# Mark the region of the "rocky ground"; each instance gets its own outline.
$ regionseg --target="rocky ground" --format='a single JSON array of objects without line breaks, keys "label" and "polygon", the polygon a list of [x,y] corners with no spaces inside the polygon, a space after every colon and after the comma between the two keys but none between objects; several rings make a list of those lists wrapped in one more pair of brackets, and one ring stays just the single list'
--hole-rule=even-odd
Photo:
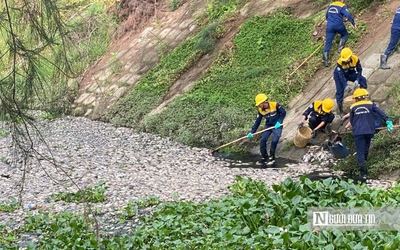
[{"label": "rocky ground", "polygon": [[[333,174],[327,166],[308,163],[314,160],[322,163],[332,161],[328,153],[319,151],[317,147],[312,147],[304,158],[307,162],[294,163],[272,168],[251,167],[239,160],[229,160],[211,155],[209,149],[189,147],[170,140],[149,134],[137,133],[127,128],[116,128],[109,124],[95,121],[85,118],[67,116],[51,120],[40,118],[39,112],[35,112],[36,121],[29,128],[29,137],[34,144],[24,144],[28,157],[27,167],[23,167],[22,152],[13,150],[12,143],[18,141],[9,136],[1,137],[0,155],[2,159],[0,166],[0,203],[8,202],[13,198],[22,197],[22,208],[11,213],[0,212],[0,224],[11,223],[12,229],[22,224],[31,203],[39,209],[56,212],[67,211],[83,212],[83,205],[74,203],[54,202],[49,196],[61,192],[75,192],[79,189],[72,182],[83,188],[96,185],[100,181],[105,181],[107,189],[105,202],[93,205],[101,216],[101,227],[109,231],[128,230],[132,227],[131,222],[119,224],[118,215],[131,199],[156,196],[165,201],[179,200],[201,202],[229,194],[228,185],[234,182],[237,175],[263,181],[269,185],[278,183],[288,177],[298,178],[309,173],[317,173],[318,178],[325,178]],[[372,187],[380,186],[385,187],[390,186],[389,182],[374,180],[367,184]],[[3,123],[3,131],[9,128]],[[29,152],[29,148],[35,149]]]}]

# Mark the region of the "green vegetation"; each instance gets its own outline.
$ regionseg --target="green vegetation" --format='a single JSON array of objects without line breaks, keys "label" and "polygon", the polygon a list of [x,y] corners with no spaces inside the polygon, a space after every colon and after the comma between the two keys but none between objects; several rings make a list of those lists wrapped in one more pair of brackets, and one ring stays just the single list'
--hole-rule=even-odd
[{"label": "green vegetation", "polygon": [[144,76],[127,98],[120,100],[116,106],[109,112],[108,117],[111,122],[122,125],[123,124],[128,124],[132,126],[139,124],[144,116],[154,108],[154,104],[159,103],[168,89],[177,78],[197,61],[203,53],[199,51],[192,50],[198,39],[190,39],[179,45],[177,49],[172,52],[159,63],[157,64],[156,68],[152,70]]},{"label": "green vegetation", "polygon": [[167,0],[168,6],[169,6],[172,11],[173,9],[173,11],[177,9],[181,6],[183,1],[181,0]]},{"label": "green vegetation", "polygon": [[[163,111],[150,115],[149,113],[165,100],[165,97],[173,83],[190,67],[194,65],[205,53],[212,53],[216,43],[226,33],[228,22],[223,21],[232,17],[245,2],[231,1],[209,1],[206,13],[207,21],[202,24],[203,28],[196,36],[187,40],[169,54],[162,58],[155,68],[149,71],[139,82],[130,93],[118,102],[102,119],[118,126],[131,127],[139,131],[154,133],[194,146],[213,147],[233,140],[248,133],[256,112],[253,103],[254,96],[260,92],[265,92],[273,100],[285,105],[303,89],[307,81],[319,67],[320,57],[319,52],[310,58],[305,66],[294,72],[298,65],[320,45],[321,41],[310,41],[310,34],[314,27],[323,17],[318,13],[311,17],[303,19],[294,19],[289,9],[278,10],[265,17],[254,17],[243,24],[233,41],[233,47],[220,51],[209,68],[199,77],[190,91],[172,100]],[[352,38],[348,45],[353,46],[367,32],[365,23],[358,23],[359,30],[348,29]],[[224,150],[237,151],[246,151],[254,144],[245,144],[240,147],[234,146]]]},{"label": "green vegetation", "polygon": [[77,192],[73,193],[68,193],[62,192],[52,195],[52,199],[56,201],[75,202],[79,203],[86,202],[94,202],[92,203],[103,202],[105,199],[105,193],[107,189],[107,186],[105,186],[105,181],[98,181],[100,182],[96,185],[92,187],[88,187],[84,189],[78,190]]},{"label": "green vegetation", "polygon": [[71,77],[75,77],[81,73],[107,51],[109,42],[116,27],[116,19],[111,15],[104,12],[111,2],[106,0],[91,1],[87,0],[59,1],[39,0],[41,1],[14,1],[8,2],[1,11],[2,21],[0,25],[0,32],[2,36],[0,47],[2,54],[0,61],[0,87],[2,106],[0,115],[14,121],[18,120],[18,116],[23,116],[21,109],[39,109],[54,113],[65,113],[69,111],[71,98],[77,90],[77,86],[68,81]]},{"label": "green vegetation", "polygon": [[[110,234],[98,228],[95,218],[69,213],[52,214],[40,211],[37,215],[28,214],[22,227],[11,231],[0,225],[0,242],[5,249],[16,249],[17,242],[23,233],[37,234],[39,241],[28,243],[28,249],[170,249],[398,249],[400,245],[400,234],[396,231],[347,231],[333,230],[311,231],[307,219],[307,208],[312,207],[335,207],[360,206],[365,207],[388,206],[399,207],[400,185],[388,190],[372,189],[349,182],[329,178],[322,181],[311,182],[307,177],[297,181],[287,179],[278,185],[273,185],[271,190],[264,182],[237,177],[236,182],[229,187],[232,194],[204,203],[180,202],[162,203],[152,209],[152,213],[142,217],[140,223],[129,232],[119,235]],[[134,202],[141,208],[158,204],[158,200],[154,198],[143,202]],[[133,216],[126,216],[123,218],[129,220]]]},{"label": "green vegetation", "polygon": [[[399,206],[400,185],[388,190],[372,189],[349,182],[329,179],[313,182],[304,177],[298,182],[288,179],[271,189],[262,182],[238,177],[235,184],[229,187],[232,194],[204,203],[182,202],[161,203],[157,197],[129,201],[124,209],[118,214],[121,222],[137,219],[140,209],[151,209],[152,213],[142,217],[132,230],[123,234],[111,234],[100,227],[97,218],[101,211],[95,214],[53,213],[40,210],[27,213],[24,225],[18,228],[0,224],[0,249],[19,249],[18,244],[25,235],[38,235],[37,242],[30,242],[26,249],[396,249],[400,248],[400,234],[394,231],[354,231],[344,232],[337,230],[315,232],[309,230],[306,219],[306,209],[311,206]],[[241,26],[231,46],[216,55],[212,65],[195,83],[191,90],[169,103],[166,110],[156,115],[148,114],[161,103],[172,84],[204,55],[214,53],[215,46],[228,30],[226,20],[235,15],[244,2],[232,0],[221,1],[209,0],[202,30],[162,58],[155,68],[146,73],[130,94],[123,99],[106,115],[105,119],[119,125],[171,137],[186,144],[210,147],[235,139],[248,131],[256,112],[253,102],[254,96],[259,92],[266,92],[272,101],[277,101],[286,106],[292,98],[298,94],[320,64],[320,54],[315,54],[304,67],[291,76],[294,69],[319,46],[320,42],[310,40],[310,32],[316,22],[315,17],[298,20],[293,18],[289,10],[279,10],[266,17],[253,17]],[[69,66],[70,73],[79,73],[105,52],[110,38],[109,25],[116,23],[112,16],[104,14],[104,2],[76,1],[62,7],[61,15],[68,20],[66,30],[73,40],[83,43],[74,43],[76,50],[64,51],[71,62]],[[21,77],[17,79],[17,101],[29,100],[23,107],[34,107],[49,111],[43,115],[50,119],[61,110],[68,110],[67,99],[70,89],[66,87],[67,78],[57,75],[56,68],[60,47],[54,47],[54,53],[46,50],[31,62],[42,67],[41,71],[30,71],[44,87],[38,96],[25,99],[25,80],[33,79]],[[395,168],[400,149],[397,143],[400,133],[396,130],[392,134],[382,131],[375,136],[371,151],[378,152],[370,156],[370,177],[375,177],[381,171],[389,171]],[[104,202],[106,189],[105,182],[99,182],[96,186],[70,193],[61,192],[52,196],[54,200],[69,202]],[[338,167],[353,173],[357,172],[354,156],[340,162]],[[12,200],[0,204],[0,212],[8,213],[20,209],[19,204]],[[350,47],[367,31],[361,22],[357,31],[349,30],[354,38],[349,43]],[[118,74],[121,66],[115,53],[109,62],[114,64],[113,73]],[[400,84],[396,84],[391,92],[398,108]],[[359,10],[369,1],[353,0],[353,8]],[[10,77],[1,74],[4,89],[10,85]],[[171,0],[169,4],[172,9],[177,8],[183,2]],[[9,64],[2,61],[2,74],[7,71]],[[397,119],[400,111],[393,109],[390,116]],[[346,136],[346,143],[354,153],[350,138]],[[50,38],[57,42],[59,37],[53,34]],[[41,57],[55,55],[47,61]],[[1,40],[0,49],[8,44]],[[82,7],[80,12],[76,14],[76,6]],[[234,150],[244,150],[234,145]]]},{"label": "green vegetation", "polygon": [[[364,10],[369,8],[371,5],[376,4],[381,4],[386,2],[386,0],[347,0],[345,3],[349,10],[353,15],[353,17],[355,17],[354,14],[364,11]],[[311,0],[311,2],[317,6],[324,6],[334,1],[320,0]]]},{"label": "green vegetation", "polygon": [[136,216],[137,216],[137,214],[140,209],[160,204],[161,202],[159,198],[154,196],[149,197],[141,199],[130,200],[127,205],[119,216],[120,220],[123,221],[130,219],[131,219]]},{"label": "green vegetation", "polygon": [[[59,214],[54,214],[47,212],[40,211],[37,215],[30,214],[25,220],[25,225],[18,230],[21,232],[28,232],[40,235],[38,243],[29,242],[27,249],[99,249],[101,243],[96,236],[94,219],[79,215],[67,212],[63,212]],[[17,249],[10,244],[9,246],[4,245],[5,249]]]},{"label": "green vegetation", "polygon": [[10,199],[12,200],[0,202],[0,212],[12,212],[20,208],[20,206],[19,202],[15,199]]},{"label": "green vegetation", "polygon": [[[314,24],[313,19],[296,20],[291,17],[289,12],[280,10],[267,17],[255,17],[243,24],[234,41],[234,49],[222,51],[216,58],[213,63],[195,84],[192,90],[171,102],[166,110],[159,114],[152,116],[147,114],[160,103],[175,78],[168,77],[187,69],[188,61],[195,55],[199,55],[191,60],[191,64],[197,61],[200,55],[209,51],[208,46],[198,44],[209,44],[213,41],[208,38],[216,36],[208,34],[218,34],[218,30],[224,30],[224,23],[218,28],[211,26],[206,26],[199,36],[188,40],[159,62],[155,69],[146,74],[129,95],[120,101],[113,110],[106,115],[105,119],[119,125],[133,127],[140,130],[171,137],[178,141],[191,145],[204,146],[216,145],[224,141],[229,141],[248,131],[256,113],[253,103],[254,96],[259,92],[266,92],[271,98],[285,105],[300,91],[305,84],[305,79],[313,73],[315,69],[298,71],[292,78],[288,77],[300,62],[314,51],[319,44],[314,44],[309,38],[309,32]],[[199,47],[207,49],[201,53],[194,54]],[[317,57],[311,60],[311,64],[317,61]]]}]

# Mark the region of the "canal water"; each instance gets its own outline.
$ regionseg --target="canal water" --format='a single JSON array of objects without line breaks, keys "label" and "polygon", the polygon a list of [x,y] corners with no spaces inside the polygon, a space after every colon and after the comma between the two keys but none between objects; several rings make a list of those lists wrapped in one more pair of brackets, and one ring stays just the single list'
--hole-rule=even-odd
[{"label": "canal water", "polygon": [[[226,161],[230,162],[230,167],[233,168],[261,168],[263,167],[259,164],[256,163],[261,159],[261,155],[249,154],[223,153],[218,152],[213,154],[215,157],[224,159]],[[280,168],[287,167],[286,164],[298,164],[299,162],[294,160],[283,158],[276,158],[275,162],[276,163],[268,168]]]},{"label": "canal water", "polygon": [[[261,159],[260,155],[251,154],[223,153],[217,152],[213,154],[215,157],[220,158],[230,163],[229,168],[257,168],[261,169],[265,167],[256,163]],[[355,177],[343,176],[339,176],[335,174],[329,169],[324,169],[316,170],[311,172],[307,174],[308,178],[313,181],[322,180],[328,178],[332,178],[336,179],[338,178],[344,180],[357,178]],[[295,160],[277,157],[274,165],[268,165],[268,169],[273,169],[284,168],[295,165],[300,164],[305,164]],[[292,176],[295,177],[300,177],[298,176]]]}]

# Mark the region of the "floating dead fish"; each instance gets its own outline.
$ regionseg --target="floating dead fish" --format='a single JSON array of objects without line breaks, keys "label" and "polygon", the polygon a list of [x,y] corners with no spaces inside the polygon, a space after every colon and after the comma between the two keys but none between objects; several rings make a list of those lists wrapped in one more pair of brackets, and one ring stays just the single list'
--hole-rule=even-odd
[{"label": "floating dead fish", "polygon": [[312,163],[317,164],[324,167],[333,165],[337,161],[331,152],[327,149],[326,149],[322,146],[311,146],[308,151],[302,158],[302,162],[307,163]]}]

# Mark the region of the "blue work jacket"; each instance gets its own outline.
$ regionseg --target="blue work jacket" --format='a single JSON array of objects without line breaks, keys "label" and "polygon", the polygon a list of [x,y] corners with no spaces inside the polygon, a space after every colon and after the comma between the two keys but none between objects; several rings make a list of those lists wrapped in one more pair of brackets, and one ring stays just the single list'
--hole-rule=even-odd
[{"label": "blue work jacket", "polygon": [[302,115],[306,116],[308,118],[309,115],[316,118],[316,120],[320,122],[324,122],[326,124],[332,123],[332,122],[334,119],[334,114],[330,112],[328,113],[323,112],[322,109],[322,105],[323,101],[319,100],[316,100],[304,111]]},{"label": "blue work jacket", "polygon": [[[344,84],[346,84],[348,79],[350,75],[358,73],[358,76],[361,76],[363,71],[359,58],[355,55],[351,55],[351,60],[349,64],[345,64],[340,58],[337,60],[337,64],[334,72],[338,77],[339,81],[343,83]],[[357,76],[357,80],[359,80]]]},{"label": "blue work jacket", "polygon": [[397,9],[395,14],[394,17],[392,24],[391,29],[400,30],[400,5]]},{"label": "blue work jacket", "polygon": [[338,2],[333,2],[329,5],[327,10],[326,13],[327,26],[330,27],[344,25],[343,20],[344,16],[345,17],[351,22],[354,27],[355,23],[355,22],[353,18],[349,12],[345,4],[337,1]]},{"label": "blue work jacket", "polygon": [[390,119],[376,104],[368,100],[364,100],[354,103],[350,108],[350,121],[353,131],[353,135],[358,135],[375,134],[376,125],[375,120],[374,114],[380,116],[384,121],[389,121]]},{"label": "blue work jacket", "polygon": [[267,109],[258,108],[258,112],[254,125],[252,126],[251,133],[255,133],[257,130],[262,120],[262,118],[266,118],[265,126],[266,128],[274,126],[276,122],[280,122],[282,124],[284,119],[286,115],[286,111],[279,103],[275,102],[269,102],[269,108]]}]

